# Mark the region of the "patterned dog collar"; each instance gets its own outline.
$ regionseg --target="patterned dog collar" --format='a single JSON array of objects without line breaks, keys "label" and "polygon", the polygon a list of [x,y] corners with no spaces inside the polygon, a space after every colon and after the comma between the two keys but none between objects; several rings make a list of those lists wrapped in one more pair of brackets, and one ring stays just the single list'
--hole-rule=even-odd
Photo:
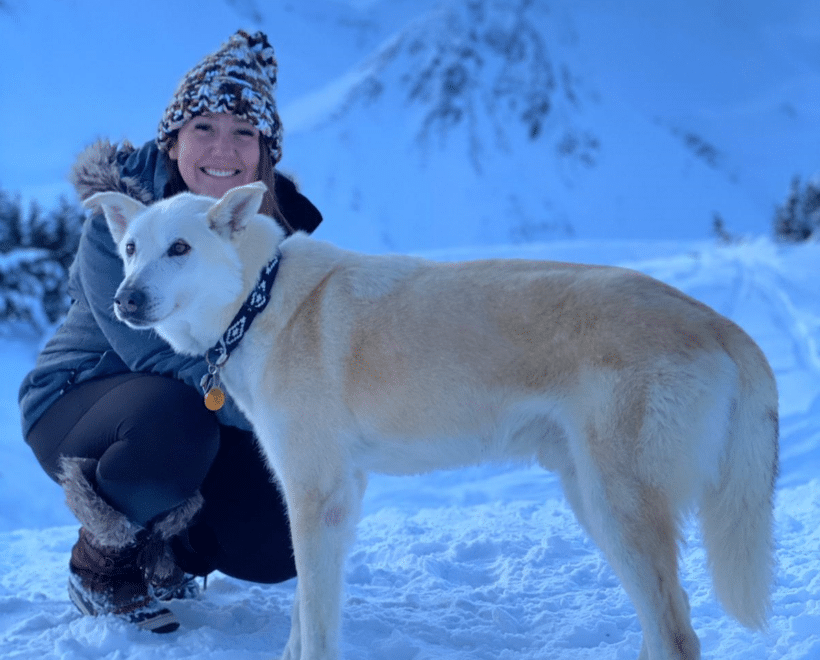
[{"label": "patterned dog collar", "polygon": [[206,351],[205,358],[208,365],[208,372],[199,383],[205,393],[205,405],[211,410],[219,410],[226,399],[220,387],[219,369],[223,367],[233,350],[237,347],[248,330],[256,316],[264,310],[270,299],[270,294],[282,257],[281,252],[277,252],[276,256],[263,268],[254,287],[218,343]]}]

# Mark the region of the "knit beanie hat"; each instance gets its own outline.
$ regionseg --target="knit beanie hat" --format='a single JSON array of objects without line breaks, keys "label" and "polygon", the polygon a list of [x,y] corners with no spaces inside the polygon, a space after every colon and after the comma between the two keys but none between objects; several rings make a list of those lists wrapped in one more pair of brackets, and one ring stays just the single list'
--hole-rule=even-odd
[{"label": "knit beanie hat", "polygon": [[191,118],[206,113],[228,113],[255,126],[265,138],[274,166],[282,157],[282,125],[276,109],[274,95],[277,79],[277,63],[273,49],[263,31],[251,35],[240,29],[218,51],[206,57],[182,79],[159,124],[157,142],[160,149],[167,152],[173,145],[179,129]]}]

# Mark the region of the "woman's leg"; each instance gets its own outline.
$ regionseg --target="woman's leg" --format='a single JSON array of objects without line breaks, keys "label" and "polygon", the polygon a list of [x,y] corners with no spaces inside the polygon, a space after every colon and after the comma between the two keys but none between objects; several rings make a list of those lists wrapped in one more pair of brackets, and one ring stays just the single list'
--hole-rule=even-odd
[{"label": "woman's leg", "polygon": [[148,374],[127,374],[80,384],[54,403],[26,438],[46,471],[63,485],[68,505],[83,525],[69,561],[69,595],[80,611],[88,615],[115,614],[142,628],[156,632],[170,632],[180,626],[174,615],[157,600],[148,584],[171,538],[185,531],[203,503],[198,489],[213,460],[219,443],[219,428],[212,414],[205,411],[197,394],[181,382]]},{"label": "woman's leg", "polygon": [[149,374],[128,374],[81,384],[59,399],[31,431],[28,440],[45,470],[58,480],[60,455],[98,459],[96,475],[99,491],[109,503],[140,525],[175,505],[199,489],[205,503],[188,531],[171,540],[177,565],[190,574],[205,575],[216,569],[241,579],[268,583],[279,582],[295,576],[289,525],[284,503],[250,432],[217,424],[215,415],[205,409],[198,393],[179,381]]},{"label": "woman's leg", "polygon": [[220,432],[216,417],[204,407],[198,393],[182,381],[151,374],[127,374],[81,384],[68,392],[51,407],[30,433],[29,441],[43,466],[52,478],[58,478],[60,456],[97,459],[96,479],[98,491],[107,502],[134,522],[143,526],[157,516],[175,507],[193,495],[205,478],[217,453]]}]

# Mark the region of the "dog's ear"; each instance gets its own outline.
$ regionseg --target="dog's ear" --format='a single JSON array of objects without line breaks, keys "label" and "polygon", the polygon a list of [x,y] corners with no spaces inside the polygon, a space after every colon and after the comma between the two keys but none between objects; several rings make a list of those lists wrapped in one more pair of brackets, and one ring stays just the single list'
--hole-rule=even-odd
[{"label": "dog's ear", "polygon": [[95,194],[82,202],[85,207],[93,210],[101,209],[104,214],[115,244],[119,244],[127,228],[134,216],[147,208],[144,204],[124,194],[116,192],[103,192]]},{"label": "dog's ear", "polygon": [[209,211],[207,215],[209,227],[219,235],[229,239],[245,228],[249,220],[257,214],[260,208],[264,194],[267,190],[267,186],[262,182],[258,181],[229,190]]}]

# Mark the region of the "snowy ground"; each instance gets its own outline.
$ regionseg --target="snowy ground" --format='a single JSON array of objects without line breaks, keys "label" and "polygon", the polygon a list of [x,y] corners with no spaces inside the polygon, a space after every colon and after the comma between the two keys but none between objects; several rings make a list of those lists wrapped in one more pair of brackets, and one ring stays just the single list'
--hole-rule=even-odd
[{"label": "snowy ground", "polygon": [[[640,646],[640,632],[632,607],[608,566],[574,521],[554,477],[535,468],[491,466],[410,478],[374,477],[366,498],[364,515],[348,567],[343,652],[347,660],[532,660],[635,659]],[[752,634],[728,618],[714,600],[697,531],[691,527],[683,557],[683,575],[706,659],[820,659],[820,292],[817,285],[820,245],[782,248],[763,239],[741,246],[659,243],[576,243],[495,248],[431,255],[436,258],[523,256],[630,265],[677,286],[739,322],[761,344],[776,371],[781,391],[782,461],[776,516],[779,566],[769,631]],[[0,384],[0,422],[3,462],[0,471],[0,658],[81,659],[274,658],[286,642],[294,583],[262,587],[215,574],[201,600],[173,604],[182,622],[181,630],[166,637],[143,633],[112,619],[83,619],[69,602],[65,589],[66,563],[77,530],[57,487],[43,475],[18,433],[16,385],[32,363],[37,348],[29,339],[6,337],[0,349],[5,374]]]}]

